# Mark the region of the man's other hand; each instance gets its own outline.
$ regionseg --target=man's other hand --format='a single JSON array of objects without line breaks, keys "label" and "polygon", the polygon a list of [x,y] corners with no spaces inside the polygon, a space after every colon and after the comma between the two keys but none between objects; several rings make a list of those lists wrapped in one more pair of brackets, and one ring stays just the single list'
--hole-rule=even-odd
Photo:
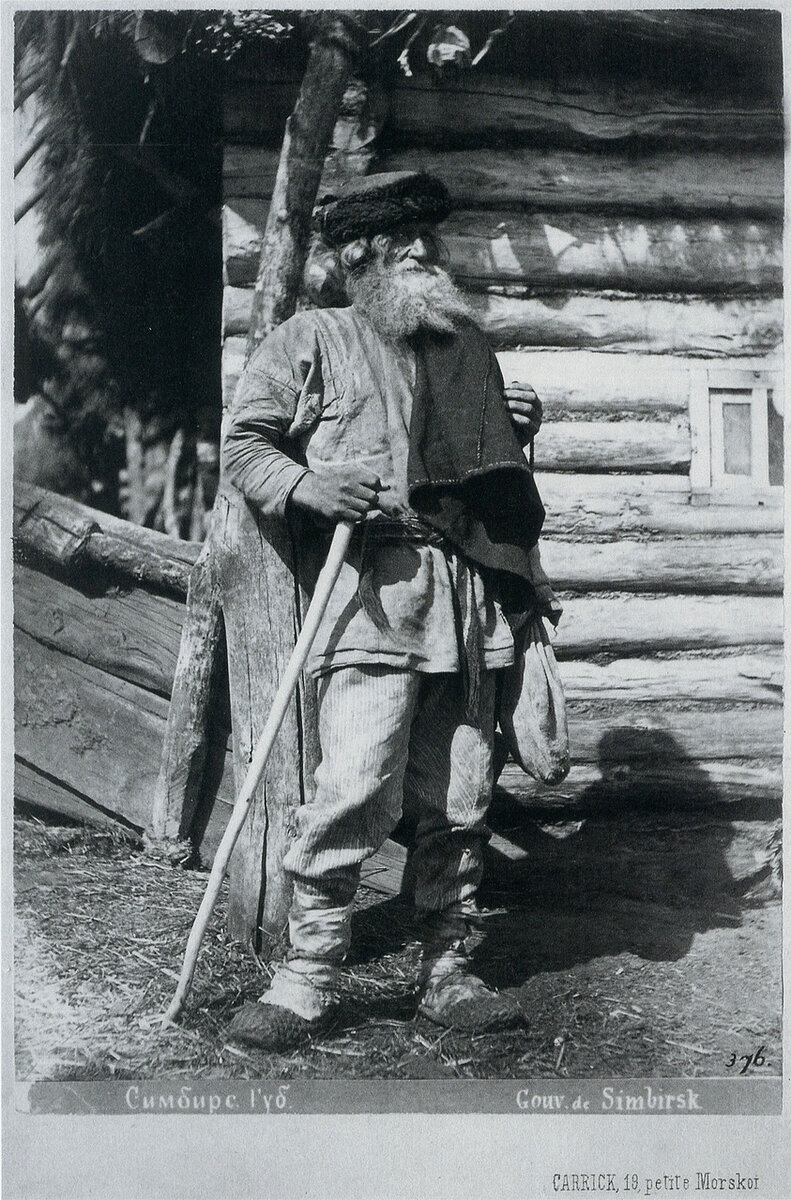
[{"label": "man's other hand", "polygon": [[509,385],[506,404],[520,440],[523,445],[539,431],[543,417],[543,408],[542,403],[532,387],[514,381]]},{"label": "man's other hand", "polygon": [[358,521],[368,512],[378,506],[378,494],[381,487],[381,481],[376,473],[363,465],[354,463],[310,472],[303,476],[291,494],[291,503],[315,515],[334,522],[345,521]]}]

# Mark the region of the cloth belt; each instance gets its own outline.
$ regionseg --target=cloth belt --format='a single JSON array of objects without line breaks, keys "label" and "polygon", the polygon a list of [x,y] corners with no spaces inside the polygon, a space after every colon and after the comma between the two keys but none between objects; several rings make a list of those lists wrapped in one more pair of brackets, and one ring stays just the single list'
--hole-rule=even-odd
[{"label": "cloth belt", "polygon": [[450,548],[445,539],[418,517],[406,513],[403,518],[378,518],[361,522],[355,531],[355,540],[359,543],[360,561],[357,596],[362,609],[380,632],[388,632],[390,625],[374,583],[374,562],[370,551],[372,546],[405,542],[435,546],[443,550],[450,569],[451,589],[460,664],[465,695],[466,716],[475,726],[480,724],[481,675],[484,668],[484,650],[483,633],[473,585],[473,567]]}]

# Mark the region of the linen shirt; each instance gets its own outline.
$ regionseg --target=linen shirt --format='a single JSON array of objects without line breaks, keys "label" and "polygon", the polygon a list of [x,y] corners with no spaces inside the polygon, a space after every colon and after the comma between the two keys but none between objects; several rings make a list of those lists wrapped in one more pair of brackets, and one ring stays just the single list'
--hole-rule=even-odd
[{"label": "linen shirt", "polygon": [[[258,348],[239,381],[222,448],[225,476],[267,515],[285,517],[291,494],[307,470],[327,470],[352,462],[369,466],[381,479],[380,509],[367,514],[369,521],[411,513],[406,492],[409,428],[416,373],[415,354],[406,342],[386,342],[360,312],[352,308],[303,311],[282,324]],[[483,633],[484,665],[488,670],[509,666],[513,660],[513,637],[499,605],[488,593],[476,568],[456,560],[450,548],[409,541],[379,543],[370,539],[365,560],[389,625],[380,631],[361,608],[357,595],[360,567],[359,538],[354,538],[315,641],[308,667],[315,674],[343,665],[383,664],[427,672],[452,672],[460,669],[452,578],[463,583],[466,571]]]}]

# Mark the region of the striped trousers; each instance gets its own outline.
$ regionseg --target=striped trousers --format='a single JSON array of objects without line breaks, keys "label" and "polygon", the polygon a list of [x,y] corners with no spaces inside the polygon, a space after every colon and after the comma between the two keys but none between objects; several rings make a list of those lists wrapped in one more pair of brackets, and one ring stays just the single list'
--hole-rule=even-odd
[{"label": "striped trousers", "polygon": [[290,916],[291,964],[302,959],[338,964],[348,948],[350,911],[364,861],[379,849],[398,823],[404,807],[418,814],[413,862],[416,908],[435,912],[473,902],[481,877],[486,812],[492,796],[495,672],[483,671],[479,727],[467,721],[461,674],[433,674],[373,665],[340,667],[318,678],[320,763],[317,769],[315,798],[299,811],[298,837],[283,862],[294,881],[294,898]]}]

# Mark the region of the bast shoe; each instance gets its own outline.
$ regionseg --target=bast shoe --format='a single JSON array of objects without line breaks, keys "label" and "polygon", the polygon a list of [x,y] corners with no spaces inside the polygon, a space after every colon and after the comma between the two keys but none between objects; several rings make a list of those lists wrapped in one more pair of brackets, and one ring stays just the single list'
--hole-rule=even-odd
[{"label": "bast shoe", "polygon": [[275,1004],[250,1001],[246,1003],[237,1011],[226,1032],[226,1039],[231,1042],[236,1042],[271,1052],[280,1052],[298,1047],[331,1028],[337,1016],[337,1006],[332,1006],[315,1018],[307,1019],[287,1008]]},{"label": "bast shoe", "polygon": [[511,1027],[525,1022],[525,1015],[518,1001],[512,996],[502,994],[486,986],[481,979],[466,970],[445,974],[436,980],[429,979],[420,992],[418,999],[418,1013],[439,1025],[472,1033],[478,1033]]}]

